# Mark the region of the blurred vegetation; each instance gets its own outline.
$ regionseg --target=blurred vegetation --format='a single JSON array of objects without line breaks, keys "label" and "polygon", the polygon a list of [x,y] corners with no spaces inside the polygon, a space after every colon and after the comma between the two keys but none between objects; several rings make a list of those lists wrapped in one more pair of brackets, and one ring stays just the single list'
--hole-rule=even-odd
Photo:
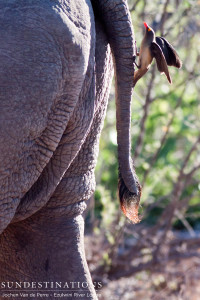
[{"label": "blurred vegetation", "polygon": [[[139,225],[131,225],[121,214],[117,197],[117,183],[118,173],[115,113],[114,87],[112,87],[105,121],[100,143],[100,152],[96,169],[96,177],[97,185],[94,197],[95,202],[92,223],[95,234],[100,235],[104,234],[106,246],[102,247],[102,258],[98,260],[99,272],[97,269],[96,274],[100,274],[105,271],[110,276],[118,276],[117,269],[121,272],[121,276],[128,276],[136,271],[142,270],[141,264],[148,269],[151,261],[154,265],[166,255],[166,249],[163,253],[163,247],[168,245],[167,252],[169,257],[174,244],[169,233],[177,230],[185,232],[193,238],[198,234],[200,227],[200,74],[200,1],[184,0],[167,0],[163,1],[137,0],[128,0],[132,18],[137,45],[139,49],[144,33],[143,21],[147,22],[155,31],[157,36],[164,36],[176,49],[183,63],[182,69],[168,68],[174,84],[169,85],[165,76],[161,76],[157,69],[154,61],[148,73],[138,81],[133,93],[132,102],[132,156],[137,174],[143,187],[140,212],[142,220]],[[129,257],[128,264],[123,262]],[[122,253],[128,249],[126,256]],[[129,265],[130,270],[126,271]]]}]

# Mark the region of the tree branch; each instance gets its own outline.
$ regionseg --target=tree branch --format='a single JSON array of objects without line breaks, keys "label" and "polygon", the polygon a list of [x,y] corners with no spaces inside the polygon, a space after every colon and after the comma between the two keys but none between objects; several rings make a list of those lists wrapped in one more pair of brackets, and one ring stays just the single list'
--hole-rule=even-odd
[{"label": "tree branch", "polygon": [[135,151],[133,161],[135,161],[139,155],[141,151],[143,144],[144,137],[145,133],[145,123],[148,116],[149,107],[151,103],[151,89],[152,89],[155,77],[155,66],[154,64],[151,73],[151,77],[148,86],[145,103],[143,107],[143,116],[140,123],[140,133],[136,142]]},{"label": "tree branch", "polygon": [[166,140],[171,126],[174,120],[176,112],[176,109],[180,106],[182,102],[183,96],[185,92],[186,87],[185,87],[180,97],[179,98],[175,107],[175,110],[174,108],[172,112],[171,110],[171,117],[168,122],[166,128],[167,128],[164,134],[161,139],[160,146],[157,150],[156,152],[150,161],[151,161],[149,169],[148,168],[144,174],[143,180],[142,182],[142,186],[144,185],[147,177],[151,169],[155,163],[158,157],[160,152],[164,145]]},{"label": "tree branch", "polygon": [[130,12],[133,12],[136,8],[136,7],[140,1],[141,0],[136,0],[135,2],[130,9]]}]

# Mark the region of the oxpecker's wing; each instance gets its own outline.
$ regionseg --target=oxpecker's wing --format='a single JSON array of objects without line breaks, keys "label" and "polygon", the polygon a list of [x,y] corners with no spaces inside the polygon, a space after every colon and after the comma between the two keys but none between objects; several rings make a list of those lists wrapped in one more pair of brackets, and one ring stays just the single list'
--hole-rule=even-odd
[{"label": "oxpecker's wing", "polygon": [[164,55],[160,47],[157,43],[153,42],[152,42],[150,47],[152,55],[156,60],[158,70],[162,73],[166,73],[165,74],[170,84],[172,83],[171,77],[170,77],[168,69],[166,60]]},{"label": "oxpecker's wing", "polygon": [[176,67],[177,68],[181,68],[182,64],[182,62],[176,51],[173,47],[165,38],[161,37],[156,37],[156,43],[159,45],[162,50],[164,55],[167,62],[167,65]]}]

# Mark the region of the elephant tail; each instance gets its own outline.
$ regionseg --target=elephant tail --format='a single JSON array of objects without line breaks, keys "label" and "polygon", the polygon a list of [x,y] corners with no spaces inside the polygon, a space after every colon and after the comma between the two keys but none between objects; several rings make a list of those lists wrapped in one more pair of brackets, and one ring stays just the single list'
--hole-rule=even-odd
[{"label": "elephant tail", "polygon": [[118,192],[120,201],[121,209],[126,217],[134,223],[136,223],[140,222],[138,215],[139,204],[141,195],[141,187],[139,183],[139,181],[136,174],[135,175],[136,187],[139,194],[132,192],[128,189],[121,175],[120,171],[119,170],[118,187]]},{"label": "elephant tail", "polygon": [[133,87],[134,69],[135,46],[133,29],[127,1],[125,0],[91,0],[94,6],[98,16],[103,23],[112,50],[115,73],[115,87],[117,130],[118,153],[119,171],[119,177],[118,188],[120,201],[122,210],[127,217],[136,224],[139,220],[138,215],[138,210],[141,193],[141,187],[135,172],[131,156],[130,128],[131,120],[131,100]]}]

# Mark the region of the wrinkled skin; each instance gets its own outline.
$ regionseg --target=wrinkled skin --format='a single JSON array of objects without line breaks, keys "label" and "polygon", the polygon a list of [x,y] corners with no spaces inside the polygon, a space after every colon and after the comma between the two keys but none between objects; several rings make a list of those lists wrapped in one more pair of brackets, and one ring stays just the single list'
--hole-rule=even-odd
[{"label": "wrinkled skin", "polygon": [[[81,214],[86,206],[85,202],[95,190],[94,168],[97,160],[99,139],[104,120],[113,72],[111,49],[113,53],[116,73],[117,99],[117,122],[120,171],[130,191],[135,193],[135,184],[130,159],[129,131],[130,127],[130,100],[132,87],[134,43],[132,29],[126,1],[81,0],[49,1],[35,0],[9,0],[0,2],[0,174],[0,282],[15,281],[44,282],[87,282],[89,287],[81,289],[88,292],[89,296],[81,299],[97,299],[86,263],[83,244],[84,224]],[[127,107],[119,108],[121,102]]]}]

